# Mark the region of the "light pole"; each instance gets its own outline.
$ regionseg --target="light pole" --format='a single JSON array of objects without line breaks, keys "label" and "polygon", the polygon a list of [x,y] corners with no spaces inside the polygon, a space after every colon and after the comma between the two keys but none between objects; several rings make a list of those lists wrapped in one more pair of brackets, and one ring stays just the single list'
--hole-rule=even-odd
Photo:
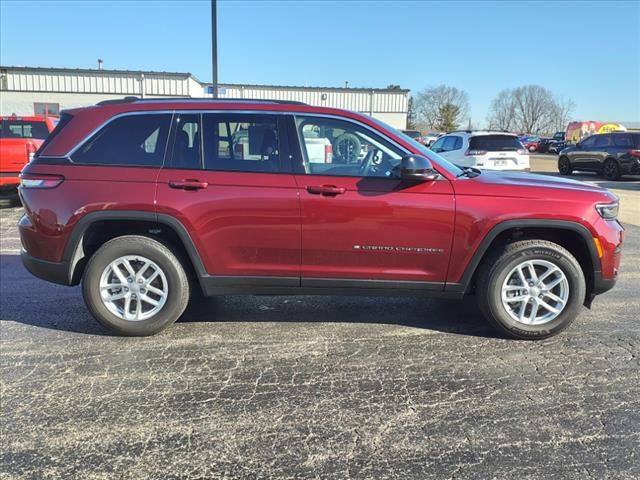
[{"label": "light pole", "polygon": [[217,47],[217,0],[211,0],[211,22],[212,44],[212,90],[213,98],[218,98],[218,70]]}]

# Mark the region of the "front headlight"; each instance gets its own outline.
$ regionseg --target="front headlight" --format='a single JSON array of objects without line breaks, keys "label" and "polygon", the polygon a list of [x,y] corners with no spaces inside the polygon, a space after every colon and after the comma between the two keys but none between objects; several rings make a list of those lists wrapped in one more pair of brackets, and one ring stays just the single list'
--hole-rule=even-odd
[{"label": "front headlight", "polygon": [[600,216],[604,219],[611,220],[617,218],[619,209],[619,202],[614,202],[616,203],[598,204],[595,207]]}]

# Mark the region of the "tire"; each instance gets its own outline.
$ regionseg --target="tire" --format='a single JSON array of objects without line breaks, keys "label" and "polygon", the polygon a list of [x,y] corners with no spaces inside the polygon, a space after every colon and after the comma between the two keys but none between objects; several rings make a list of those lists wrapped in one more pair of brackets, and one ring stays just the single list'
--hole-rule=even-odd
[{"label": "tire", "polygon": [[[189,281],[185,269],[179,260],[166,246],[155,240],[142,236],[121,236],[107,242],[90,258],[84,273],[82,283],[83,297],[88,308],[97,321],[115,333],[126,336],[149,336],[157,333],[174,323],[183,313],[188,303],[190,295]],[[122,296],[125,290],[129,293],[131,310],[141,304],[140,319],[128,319],[122,318],[125,300],[121,298],[108,304],[101,296],[101,284],[105,285],[105,279],[108,284],[117,284],[122,286],[105,291],[105,295]],[[122,263],[117,268],[126,278],[119,280],[112,266],[112,262],[126,257],[130,266],[139,276],[126,275],[127,270]],[[160,271],[149,285],[143,283],[159,270]],[[135,266],[150,263],[145,272],[142,267],[136,272]],[[141,300],[143,296],[150,301],[158,302],[156,306]],[[152,290],[161,291],[162,295],[156,295]],[[137,300],[130,299],[138,296]],[[152,314],[154,309],[158,310]]]},{"label": "tire", "polygon": [[20,206],[21,203],[18,196],[17,192],[13,193],[1,192],[0,195],[0,208],[10,208]]},{"label": "tire", "polygon": [[615,159],[610,158],[605,161],[602,169],[602,173],[605,179],[612,181],[618,180],[621,177],[619,165]]},{"label": "tire", "polygon": [[333,143],[333,154],[338,163],[351,164],[357,163],[361,148],[361,143],[359,139],[356,135],[349,133],[344,133],[336,138]]},{"label": "tire", "polygon": [[570,162],[569,158],[565,156],[563,156],[559,158],[558,163],[558,170],[561,175],[570,175],[573,173],[573,169]]},{"label": "tire", "polygon": [[530,146],[528,149],[530,153],[536,152],[536,147],[534,146]]},{"label": "tire", "polygon": [[[547,338],[557,334],[568,327],[580,312],[586,295],[586,284],[584,274],[578,262],[572,254],[562,247],[552,242],[540,240],[526,240],[512,243],[489,257],[484,261],[477,279],[477,297],[479,308],[487,320],[499,331],[512,338],[530,340]],[[524,262],[532,262],[538,268],[537,264],[549,265],[560,270],[547,278],[550,283],[564,275],[564,280],[549,291],[559,298],[565,296],[564,308],[557,308],[561,311],[557,315],[539,305],[538,299],[547,302],[555,302],[542,293],[537,293],[537,286],[525,286],[527,295],[523,295],[523,290],[516,291],[515,295],[526,297],[529,293],[533,298],[526,302],[507,304],[512,307],[509,311],[502,300],[503,288],[521,288],[508,283],[513,271]],[[515,309],[519,306],[525,309],[525,321],[527,315],[535,320],[533,311],[534,305],[541,318],[545,314],[554,316],[547,321],[529,324],[514,318],[518,313]],[[554,303],[551,307],[558,307],[559,303]]]}]

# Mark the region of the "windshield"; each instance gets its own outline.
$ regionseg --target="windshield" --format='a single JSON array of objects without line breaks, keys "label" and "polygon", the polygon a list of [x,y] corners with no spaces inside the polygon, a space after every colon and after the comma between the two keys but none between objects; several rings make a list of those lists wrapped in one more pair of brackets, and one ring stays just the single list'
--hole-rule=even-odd
[{"label": "windshield", "polygon": [[399,137],[404,141],[412,146],[412,148],[429,159],[435,160],[437,164],[446,170],[446,171],[455,176],[459,176],[463,171],[463,170],[434,152],[424,145],[418,142],[404,133],[377,119],[370,117],[369,119],[384,129],[394,134]]}]

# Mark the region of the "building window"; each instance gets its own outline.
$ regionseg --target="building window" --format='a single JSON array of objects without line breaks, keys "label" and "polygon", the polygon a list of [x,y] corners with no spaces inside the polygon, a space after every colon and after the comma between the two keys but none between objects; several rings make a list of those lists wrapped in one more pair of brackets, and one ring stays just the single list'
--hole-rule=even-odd
[{"label": "building window", "polygon": [[34,112],[36,115],[51,116],[59,116],[60,111],[60,107],[59,103],[34,103]]}]

